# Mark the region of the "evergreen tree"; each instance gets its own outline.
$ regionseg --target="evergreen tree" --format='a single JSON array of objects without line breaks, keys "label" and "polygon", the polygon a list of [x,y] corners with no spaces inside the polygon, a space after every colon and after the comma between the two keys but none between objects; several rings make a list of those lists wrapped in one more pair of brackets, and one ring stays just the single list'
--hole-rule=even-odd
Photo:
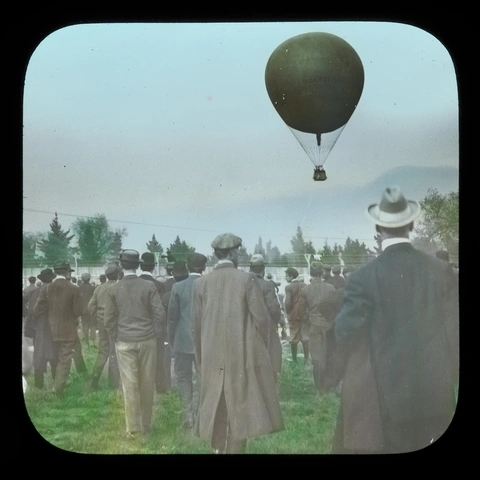
[{"label": "evergreen tree", "polygon": [[266,252],[263,246],[262,239],[263,238],[259,237],[258,242],[255,246],[254,249],[254,254],[259,254],[263,256],[265,259],[266,255],[267,257]]},{"label": "evergreen tree", "polygon": [[298,255],[302,255],[306,253],[305,244],[305,243],[302,230],[300,226],[299,227],[298,225],[296,234],[290,241],[292,247],[292,251],[293,253]]},{"label": "evergreen tree", "polygon": [[370,249],[366,247],[365,243],[360,243],[358,239],[352,241],[350,237],[347,237],[344,248],[343,247],[342,257],[346,265],[352,265],[356,266],[366,264],[373,254],[373,253]]},{"label": "evergreen tree", "polygon": [[153,234],[151,239],[146,245],[148,251],[154,254],[158,253],[160,257],[163,253],[163,248],[161,244],[157,241],[155,234]]},{"label": "evergreen tree", "polygon": [[177,236],[174,241],[166,251],[170,253],[170,255],[174,257],[176,261],[187,261],[187,259],[190,254],[195,252],[195,248],[190,246],[184,241],[183,242],[177,234]]},{"label": "evergreen tree", "polygon": [[69,235],[70,230],[64,231],[59,222],[57,213],[55,211],[55,216],[50,225],[50,230],[46,235],[46,236],[38,241],[37,246],[38,250],[44,253],[43,266],[53,266],[55,262],[60,260],[67,261],[71,263],[74,261],[70,247],[70,242],[74,237],[74,235]]}]

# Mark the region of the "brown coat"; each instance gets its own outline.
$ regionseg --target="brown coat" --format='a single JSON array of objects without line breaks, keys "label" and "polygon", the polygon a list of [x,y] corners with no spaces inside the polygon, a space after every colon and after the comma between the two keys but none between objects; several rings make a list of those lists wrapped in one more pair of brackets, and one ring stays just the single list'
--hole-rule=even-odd
[{"label": "brown coat", "polygon": [[194,329],[193,333],[200,381],[200,397],[196,427],[196,432],[199,437],[210,442],[212,441],[215,416],[222,393],[224,393],[233,438],[241,439],[252,438],[283,429],[283,424],[273,372],[267,348],[270,319],[257,278],[254,273],[247,273],[236,269],[231,262],[218,264],[213,271],[194,282]]},{"label": "brown coat", "polygon": [[82,310],[82,304],[78,287],[74,285],[67,279],[58,277],[52,283],[42,288],[38,299],[34,307],[34,314],[36,318],[48,313],[52,341],[75,341],[78,337],[77,331],[78,323],[78,318],[81,314]]},{"label": "brown coat", "polygon": [[299,314],[299,306],[300,292],[306,285],[303,280],[295,279],[285,287],[285,312],[287,316],[287,320],[289,325],[291,339],[297,341],[303,341],[308,340],[308,324],[303,322]]}]

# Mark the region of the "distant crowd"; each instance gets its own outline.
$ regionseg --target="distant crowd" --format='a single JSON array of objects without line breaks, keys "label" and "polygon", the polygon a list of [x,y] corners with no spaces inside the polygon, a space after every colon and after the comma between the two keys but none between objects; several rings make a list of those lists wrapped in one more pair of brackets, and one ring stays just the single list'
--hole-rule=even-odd
[{"label": "distant crowd", "polygon": [[[31,365],[24,361],[24,385],[33,373],[33,388],[45,389],[45,376],[50,369],[55,394],[61,402],[66,394],[72,364],[87,377],[92,391],[100,389],[105,368],[109,388],[123,392],[126,436],[134,438],[151,433],[154,398],[174,388],[181,395],[183,410],[182,427],[208,442],[215,453],[244,453],[249,439],[283,430],[284,426],[278,387],[285,360],[281,341],[289,343],[292,361],[297,365],[300,345],[304,364],[312,362],[313,383],[319,396],[333,392],[340,397],[340,408],[332,448],[332,453],[397,453],[422,449],[440,438],[452,420],[456,407],[459,355],[458,267],[453,268],[446,250],[432,256],[414,249],[409,237],[421,209],[418,202],[406,199],[398,186],[386,188],[379,203],[367,207],[367,213],[382,239],[382,254],[357,270],[311,262],[308,281],[293,267],[285,269],[285,294],[266,271],[268,264],[261,254],[252,255],[248,272],[237,268],[242,239],[233,233],[219,234],[210,244],[218,261],[212,271],[205,274],[207,256],[196,251],[185,261],[169,258],[166,277],[154,276],[156,261],[153,253],[124,249],[115,264],[107,265],[96,286],[87,272],[77,281],[69,264],[61,260],[31,279],[23,292],[23,336],[33,351]],[[81,349],[94,346],[99,350],[93,367],[88,373]]]}]

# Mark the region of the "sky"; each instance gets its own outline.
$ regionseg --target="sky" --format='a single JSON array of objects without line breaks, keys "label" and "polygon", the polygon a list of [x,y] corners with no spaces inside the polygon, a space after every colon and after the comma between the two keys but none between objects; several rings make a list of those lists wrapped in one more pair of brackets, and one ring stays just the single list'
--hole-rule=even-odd
[{"label": "sky", "polygon": [[[333,190],[366,185],[392,169],[405,165],[459,167],[458,94],[454,64],[446,47],[435,36],[415,26],[389,22],[297,22],[221,23],[143,23],[71,25],[52,32],[37,46],[28,63],[25,80],[23,112],[23,231],[47,232],[56,211],[65,230],[78,218],[105,214],[113,229],[127,228],[122,247],[144,251],[153,234],[165,249],[178,236],[201,253],[211,254],[210,243],[216,235],[230,231],[241,237],[250,254],[259,237],[288,252],[297,226],[305,227],[316,196],[324,198]],[[327,182],[313,182],[313,164],[273,107],[265,88],[265,66],[276,46],[298,34],[317,31],[335,34],[348,42],[357,52],[364,66],[365,82],[360,101],[325,163]],[[267,208],[271,201],[284,202],[306,193],[310,196],[303,212],[270,213]],[[322,236],[339,238],[338,233],[321,224]],[[364,237],[364,233],[342,229],[352,238]],[[320,234],[309,224],[306,238]]]}]

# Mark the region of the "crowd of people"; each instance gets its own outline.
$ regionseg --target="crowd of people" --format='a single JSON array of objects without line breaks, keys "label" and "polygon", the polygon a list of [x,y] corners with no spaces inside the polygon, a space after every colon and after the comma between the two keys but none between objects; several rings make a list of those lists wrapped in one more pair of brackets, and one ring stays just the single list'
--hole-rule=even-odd
[{"label": "crowd of people", "polygon": [[293,266],[286,269],[285,297],[278,292],[278,284],[266,275],[267,264],[262,255],[252,255],[249,272],[237,268],[242,239],[231,232],[218,235],[210,244],[218,261],[211,273],[205,274],[207,256],[195,251],[186,261],[169,260],[167,278],[154,278],[155,258],[150,252],[123,249],[116,263],[107,266],[98,286],[92,286],[89,273],[82,275],[80,286],[72,282],[72,267],[62,260],[41,272],[24,290],[24,336],[33,340],[34,387],[42,389],[49,364],[56,396],[63,399],[72,363],[81,372],[87,372],[81,347],[96,343],[99,351],[91,373],[90,389],[99,389],[99,380],[108,362],[108,387],[123,392],[126,434],[132,438],[151,432],[154,397],[172,389],[172,361],[176,387],[183,404],[183,427],[209,443],[215,453],[244,453],[249,439],[285,429],[279,398],[279,381],[283,355],[281,339],[289,339],[292,361],[298,363],[298,343],[302,349],[304,363],[312,361],[313,381],[319,396],[334,390],[341,399],[332,449],[332,453],[398,453],[422,449],[443,435],[455,413],[459,371],[459,329],[458,274],[451,266],[447,252],[439,252],[436,258],[413,248],[409,237],[421,209],[418,202],[406,199],[398,187],[386,187],[379,203],[369,205],[366,212],[382,239],[382,254],[354,272],[314,261],[310,266],[310,281],[304,280]]}]

